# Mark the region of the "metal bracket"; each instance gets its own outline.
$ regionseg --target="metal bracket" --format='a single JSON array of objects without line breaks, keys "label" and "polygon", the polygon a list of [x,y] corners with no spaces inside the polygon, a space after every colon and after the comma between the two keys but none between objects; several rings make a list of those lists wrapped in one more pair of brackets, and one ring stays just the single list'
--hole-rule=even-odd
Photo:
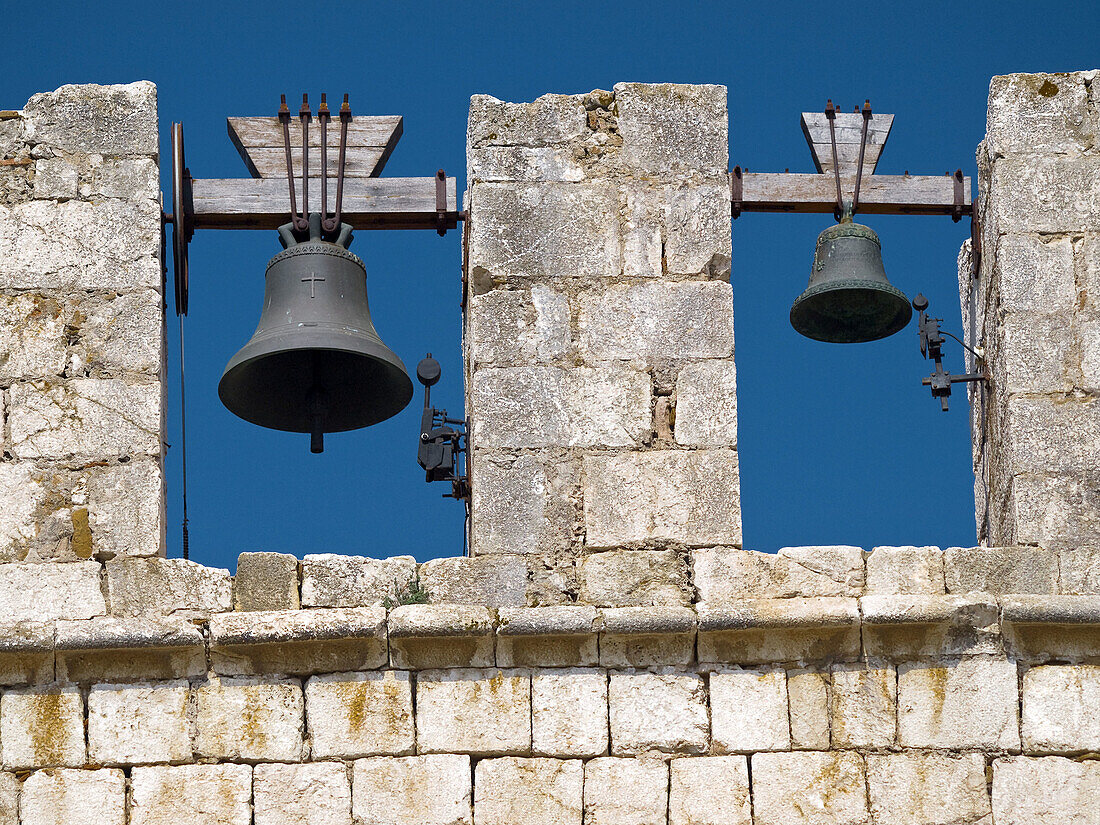
[{"label": "metal bracket", "polygon": [[447,417],[446,411],[432,407],[430,401],[430,387],[437,383],[441,374],[440,364],[429,354],[417,365],[417,378],[425,388],[425,397],[421,423],[417,457],[419,465],[426,471],[426,482],[446,481],[451,483],[451,492],[443,495],[458,500],[468,500],[470,495],[468,474],[459,470],[459,458],[467,453],[467,421]]},{"label": "metal bracket", "polygon": [[733,219],[737,219],[742,214],[743,188],[743,173],[740,166],[735,166],[730,176],[730,185],[732,216]]},{"label": "metal bracket", "polygon": [[445,236],[447,229],[446,175],[443,169],[439,169],[436,174],[436,231],[439,236]]},{"label": "metal bracket", "polygon": [[959,222],[963,215],[963,210],[965,205],[963,185],[964,177],[960,167],[954,175],[954,200],[952,214],[952,218],[953,222]]},{"label": "metal bracket", "polygon": [[984,362],[983,354],[971,348],[951,333],[946,333],[940,329],[942,319],[930,317],[927,313],[928,299],[922,294],[918,294],[912,301],[913,308],[919,311],[918,329],[921,353],[926,359],[935,361],[935,370],[931,376],[922,379],[922,385],[929,386],[933,397],[940,400],[942,411],[948,412],[948,398],[951,394],[951,384],[958,383],[988,381],[985,372],[955,375],[945,372],[942,365],[942,346],[946,340],[945,335],[952,337],[975,356],[979,362]]}]

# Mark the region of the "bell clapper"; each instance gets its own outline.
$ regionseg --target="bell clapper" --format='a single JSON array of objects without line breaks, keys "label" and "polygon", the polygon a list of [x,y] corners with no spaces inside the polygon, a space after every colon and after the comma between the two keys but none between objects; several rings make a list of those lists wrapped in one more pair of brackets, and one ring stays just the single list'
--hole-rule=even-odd
[{"label": "bell clapper", "polygon": [[324,433],[323,425],[325,409],[323,393],[315,387],[310,390],[307,397],[311,442],[311,452],[317,454],[322,453],[324,449],[323,437]]}]

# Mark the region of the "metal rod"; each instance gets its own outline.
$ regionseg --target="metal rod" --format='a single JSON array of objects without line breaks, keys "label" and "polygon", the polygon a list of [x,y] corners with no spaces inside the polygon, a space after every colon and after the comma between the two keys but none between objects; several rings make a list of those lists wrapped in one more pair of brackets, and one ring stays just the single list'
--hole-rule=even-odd
[{"label": "metal rod", "polygon": [[828,99],[825,110],[826,117],[829,123],[836,191],[836,206],[834,211],[834,215],[837,221],[840,221],[844,210],[841,187],[838,156],[835,133],[835,108],[831,99]]},{"label": "metal rod", "polygon": [[869,99],[866,100],[862,111],[863,115],[863,123],[862,127],[860,148],[858,161],[856,182],[853,200],[852,213],[854,214],[858,208],[860,191],[868,130],[868,125],[872,115]]},{"label": "metal rod", "polygon": [[308,95],[303,92],[303,100],[299,115],[302,127],[302,196],[303,204],[304,226],[300,228],[302,232],[308,229],[308,218],[309,214],[308,197],[308,181],[309,177],[308,146],[309,123],[312,117],[308,102]]},{"label": "metal rod", "polygon": [[181,430],[182,497],[182,546],[183,556],[185,560],[189,559],[189,526],[187,496],[187,473],[186,420],[184,358],[184,322],[183,315],[179,315],[180,376]]},{"label": "metal rod", "polygon": [[327,221],[327,126],[330,119],[330,113],[327,105],[326,94],[322,92],[318,115],[320,126],[321,136],[321,213],[323,226]]},{"label": "metal rod", "polygon": [[308,227],[308,222],[304,219],[300,219],[297,211],[296,196],[292,163],[292,155],[289,131],[290,115],[286,102],[286,95],[282,94],[279,113],[279,120],[283,127],[284,144],[292,222],[296,230],[302,231]]}]

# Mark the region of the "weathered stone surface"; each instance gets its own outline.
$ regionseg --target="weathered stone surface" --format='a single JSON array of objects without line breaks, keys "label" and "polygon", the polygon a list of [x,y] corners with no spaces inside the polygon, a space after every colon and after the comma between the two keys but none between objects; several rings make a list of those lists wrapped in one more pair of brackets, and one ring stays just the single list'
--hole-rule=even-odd
[{"label": "weathered stone surface", "polygon": [[155,195],[159,187],[159,173],[157,161],[151,158],[112,158],[108,157],[90,168],[90,179],[80,185],[80,194],[82,198],[117,198],[125,200],[140,200]]},{"label": "weathered stone surface", "polygon": [[196,755],[224,760],[265,761],[300,761],[304,754],[304,701],[300,683],[296,680],[225,679],[204,684],[195,689],[197,710],[195,748]]},{"label": "weathered stone surface", "polygon": [[606,184],[529,184],[523,185],[484,183],[476,187],[471,198],[471,208],[475,210],[478,221],[470,235],[469,262],[472,291],[476,294],[487,292],[494,284],[522,278],[598,278],[618,275],[622,267],[617,219],[608,217],[618,215],[618,198],[614,188]]},{"label": "weathered stone surface", "polygon": [[237,764],[162,766],[135,768],[130,774],[130,825],[178,825],[185,822],[194,825],[251,825],[252,766]]},{"label": "weathered stone surface", "polygon": [[84,705],[79,687],[33,688],[5,691],[0,699],[0,757],[6,769],[22,769],[44,767],[80,767],[85,763]]},{"label": "weathered stone surface", "polygon": [[944,555],[938,547],[930,546],[917,547],[911,546],[877,547],[866,557],[866,594],[941,594],[945,593],[944,572]]},{"label": "weathered stone surface", "polygon": [[878,667],[862,664],[840,664],[832,668],[831,717],[832,748],[847,748],[885,747],[894,744],[896,732],[896,693],[897,676],[894,668],[888,665]]},{"label": "weathered stone surface", "polygon": [[401,556],[385,559],[379,559],[333,554],[308,554],[302,559],[302,577],[301,602],[303,607],[356,607],[382,604],[387,597],[395,600],[398,591],[408,586],[408,582],[414,578],[417,564],[412,556]]},{"label": "weathered stone surface", "polygon": [[474,369],[484,365],[507,365],[523,363],[543,363],[565,355],[570,343],[569,308],[566,296],[541,284],[535,284],[528,290],[496,289],[482,295],[471,295],[468,310],[466,336],[467,358]]},{"label": "weathered stone surface", "polygon": [[623,139],[622,158],[638,175],[695,173],[705,175],[724,175],[728,169],[728,127],[726,107],[726,90],[725,86],[705,85],[620,83],[614,87],[619,129]]},{"label": "weathered stone surface", "polygon": [[157,109],[156,86],[147,80],[123,85],[65,85],[52,92],[33,95],[23,109],[27,140],[68,151],[118,155],[139,154],[154,155],[158,153]]},{"label": "weathered stone surface", "polygon": [[746,598],[770,598],[856,596],[862,595],[864,580],[864,566],[861,548],[845,546],[781,548],[777,554],[721,547],[692,550],[694,582],[701,600],[712,604],[739,603]]},{"label": "weathered stone surface", "polygon": [[596,553],[582,557],[579,563],[578,578],[581,602],[600,606],[686,605],[691,603],[691,590],[686,562],[680,554],[671,550],[625,550]]},{"label": "weathered stone surface", "polygon": [[419,573],[422,587],[428,591],[433,602],[478,604],[493,608],[526,605],[527,583],[527,563],[520,557],[488,558],[461,558],[431,559],[419,566]]},{"label": "weathered stone surface", "polygon": [[136,765],[163,762],[189,762],[192,756],[187,714],[188,684],[185,680],[172,682],[125,685],[119,684],[96,684],[91,687],[88,697],[88,744],[90,762],[103,765]]},{"label": "weathered stone surface", "polygon": [[567,667],[594,664],[599,662],[599,648],[597,640],[597,611],[595,607],[584,605],[561,605],[528,608],[524,607],[502,608],[498,613],[497,644],[497,665],[504,667],[531,666],[554,667]]},{"label": "weathered stone surface", "polygon": [[731,670],[713,672],[710,677],[710,701],[714,746],[722,752],[746,752],[780,750],[790,750],[791,744],[786,676],[783,670]]},{"label": "weathered stone surface", "polygon": [[849,751],[833,752],[756,753],[751,758],[753,785],[754,821],[757,825],[863,825],[869,822],[865,784],[865,765],[862,755]]},{"label": "weathered stone surface", "polygon": [[608,679],[606,671],[586,668],[537,669],[532,675],[532,748],[535,755],[562,757],[591,757],[608,753]]},{"label": "weathered stone surface", "polygon": [[0,825],[18,825],[18,806],[21,783],[14,773],[0,772]]},{"label": "weathered stone surface", "polygon": [[1030,235],[1002,235],[997,241],[993,275],[999,294],[1001,310],[1011,313],[1057,314],[1062,315],[1073,312],[1076,296],[1072,243],[1068,238]]},{"label": "weathered stone surface", "polygon": [[583,809],[584,766],[580,760],[560,760],[544,758],[506,758],[486,759],[476,763],[474,775],[474,822],[478,825],[510,825],[521,821],[533,825],[581,825]]},{"label": "weathered stone surface", "polygon": [[45,622],[69,619],[86,619],[106,613],[106,606],[100,586],[102,567],[96,562],[78,562],[63,565],[0,564],[0,623],[29,622]]},{"label": "weathered stone surface", "polygon": [[658,672],[615,673],[610,676],[609,701],[611,752],[616,755],[629,755],[652,751],[675,753],[704,753],[709,745],[709,722],[706,704],[706,689],[702,678],[697,674],[666,671]]},{"label": "weathered stone surface", "polygon": [[585,180],[585,171],[572,149],[555,147],[493,146],[468,151],[467,179],[472,183],[510,181],[579,182]]},{"label": "weathered stone surface", "polygon": [[694,184],[661,190],[661,202],[663,265],[669,275],[704,275],[728,280],[732,253],[730,193],[725,181],[715,184]]},{"label": "weathered stone surface", "polygon": [[1040,474],[1023,473],[1012,478],[1012,491],[1009,503],[1002,511],[1005,531],[1011,530],[1015,540],[1057,550],[1075,550],[1083,545],[1097,542],[1100,535],[1100,496],[1096,485],[1088,475],[1062,473]]},{"label": "weathered stone surface", "polygon": [[305,688],[306,711],[314,758],[336,757],[351,758],[384,754],[388,755],[411,754],[415,748],[412,689],[410,674],[404,671],[373,672],[328,674],[311,678]]},{"label": "weathered stone surface", "polygon": [[88,472],[86,484],[88,520],[93,550],[97,558],[164,556],[165,552],[163,535],[164,525],[162,506],[164,498],[164,473],[158,459],[134,459],[127,463],[98,468]]},{"label": "weathered stone surface", "polygon": [[95,459],[136,454],[160,456],[161,394],[159,386],[151,382],[134,383],[120,379],[93,379],[79,378],[61,383],[37,382],[13,385],[10,390],[11,408],[8,420],[13,455],[19,458]]},{"label": "weathered stone surface", "polygon": [[40,159],[35,162],[35,172],[33,193],[35,198],[64,200],[75,198],[78,194],[78,169],[67,161],[61,158],[50,159]]},{"label": "weathered stone surface", "polygon": [[911,752],[884,755],[872,754],[867,755],[868,786],[871,810],[874,821],[896,825],[992,825],[990,799],[986,783],[985,758],[980,754],[972,753],[959,755]]},{"label": "weathered stone surface", "polygon": [[75,346],[69,348],[68,374],[85,372],[98,377],[121,373],[159,374],[164,356],[162,298],[157,290],[143,289],[137,292],[119,295],[108,299],[88,300],[71,307],[68,324],[78,330],[79,337]]},{"label": "weathered stone surface", "polygon": [[1095,800],[1100,797],[1100,763],[1094,761],[1078,762],[1060,757],[1029,758],[1025,757],[1004,757],[993,761],[993,821],[998,825],[1091,825],[1095,820],[1096,809]]},{"label": "weathered stone surface", "polygon": [[[31,467],[25,464],[4,462],[0,464],[0,562],[21,561],[26,557],[28,544],[36,538],[38,533],[36,513],[44,504],[49,489],[35,475]],[[4,412],[0,409],[0,427]],[[0,397],[0,407],[4,405]]]},{"label": "weathered stone surface", "polygon": [[563,143],[581,136],[587,127],[583,96],[547,94],[529,103],[515,103],[505,102],[489,95],[479,94],[471,97],[467,136],[468,146],[472,149],[488,146],[521,146],[536,147]]},{"label": "weathered stone surface", "polygon": [[584,767],[584,821],[593,825],[665,825],[668,806],[669,768],[663,761],[601,757],[588,761]]},{"label": "weathered stone surface", "polygon": [[1075,330],[1067,324],[1063,316],[1042,316],[1030,314],[1007,315],[993,334],[997,337],[995,366],[1000,390],[1007,394],[1040,393],[1069,393],[1078,381],[1081,352],[1074,345]]},{"label": "weathered stone surface", "polygon": [[612,547],[631,542],[665,539],[692,544],[741,544],[741,529],[738,464],[736,451],[710,449],[691,451],[656,451],[608,456],[586,456],[583,462],[587,480],[584,493],[584,517],[587,544],[591,547]]},{"label": "weathered stone surface", "polygon": [[747,599],[736,605],[719,605],[699,604],[698,657],[700,662],[723,664],[762,664],[785,662],[853,661],[859,657],[861,640],[858,605],[855,599],[824,597],[807,599]]},{"label": "weathered stone surface", "polygon": [[732,358],[734,346],[732,287],[725,281],[694,281],[676,282],[663,280],[658,283],[614,285],[598,291],[582,292],[578,297],[578,350],[587,358],[595,360],[615,359]]},{"label": "weathered stone surface", "polygon": [[[648,373],[628,368],[581,368],[565,369],[549,366],[483,368],[473,376],[470,404],[480,413],[472,421],[474,443],[487,448],[500,448],[566,446],[628,446],[640,443],[651,431],[651,378]],[[540,400],[538,414],[532,415],[532,398]]]},{"label": "weathered stone surface", "polygon": [[1058,593],[1066,594],[1100,594],[1100,546],[1070,548],[1058,551],[1058,564],[1060,577]]},{"label": "weathered stone surface", "polygon": [[0,295],[0,379],[6,383],[12,380],[45,378],[62,375],[65,365],[67,339],[65,333],[65,315],[63,306],[57,299],[28,293],[12,295]]},{"label": "weathered stone surface", "polygon": [[444,604],[412,604],[395,607],[388,615],[388,626],[391,667],[419,670],[426,669],[488,667],[494,663],[494,630],[493,613],[483,606]]},{"label": "weathered stone surface", "polygon": [[672,759],[670,763],[669,825],[752,825],[747,761],[744,756],[719,756],[712,757]]},{"label": "weathered stone surface", "polygon": [[1000,159],[993,165],[989,214],[1001,233],[1056,233],[1100,230],[1100,166],[1093,157],[1056,156],[1038,157],[1010,156]]},{"label": "weathered stone surface", "polygon": [[687,606],[660,605],[613,608],[606,608],[600,611],[602,623],[599,647],[600,664],[605,667],[638,668],[655,666],[688,665],[694,661],[696,626],[695,612]]},{"label": "weathered stone surface", "polygon": [[1015,749],[1020,748],[1016,665],[1013,661],[975,656],[953,664],[937,666],[915,663],[898,665],[898,741],[902,747]]},{"label": "weathered stone surface", "polygon": [[675,436],[678,443],[696,446],[737,446],[736,374],[733,360],[716,360],[685,365],[679,373],[676,386],[676,403]]},{"label": "weathered stone surface", "polygon": [[422,753],[445,752],[463,752],[479,755],[521,754],[531,752],[531,679],[526,671],[487,669],[454,669],[443,671],[424,671],[418,675],[416,698],[416,726],[418,751]]},{"label": "weathered stone surface", "polygon": [[986,142],[991,152],[1004,155],[1023,153],[1075,153],[1094,148],[1098,127],[1095,110],[1088,104],[1088,85],[1096,76],[1096,72],[1076,72],[1061,74],[1046,74],[1034,73],[993,76],[989,91]]},{"label": "weathered stone surface", "polygon": [[207,567],[184,559],[132,558],[109,561],[106,565],[108,595],[113,615],[122,616],[185,614],[202,615],[232,610],[232,594],[231,576],[227,570]]},{"label": "weathered stone surface", "polygon": [[352,797],[347,768],[342,764],[324,762],[298,765],[276,764],[257,765],[254,770],[253,785],[254,809],[254,825],[352,825],[351,810]]},{"label": "weathered stone surface", "polygon": [[145,681],[200,676],[206,672],[206,647],[202,628],[182,617],[122,618],[106,616],[89,620],[57,622],[55,637],[57,681],[62,682],[84,682]]},{"label": "weathered stone surface", "polygon": [[106,198],[95,203],[74,200],[65,202],[32,201],[9,208],[0,205],[0,289],[72,289],[131,291],[141,288],[159,289],[161,280],[159,258],[160,206],[154,190],[139,203]]},{"label": "weathered stone surface", "polygon": [[829,695],[829,682],[827,673],[813,669],[790,670],[787,675],[787,689],[789,700],[791,746],[797,750],[827,750],[830,746]]},{"label": "weathered stone surface", "polygon": [[295,556],[288,554],[264,552],[240,553],[234,578],[232,593],[234,611],[296,610],[300,608],[298,573],[298,562]]},{"label": "weathered stone surface", "polygon": [[1075,666],[1042,666],[1029,669],[1024,675],[1022,694],[1022,737],[1025,751],[1032,753],[1064,753],[1100,751],[1100,715],[1095,711],[1100,704],[1100,665],[1079,665]]},{"label": "weathered stone surface", "polygon": [[948,593],[986,592],[997,593],[1055,593],[1057,588],[1057,558],[1052,551],[1034,547],[1016,547],[994,548],[977,547],[973,548],[947,548],[944,552],[945,577]]},{"label": "weathered stone surface", "polygon": [[125,825],[126,777],[119,769],[84,770],[55,769],[34,772],[23,784],[20,802],[20,818],[23,825]]},{"label": "weathered stone surface", "polygon": [[399,823],[417,823],[421,825],[471,825],[473,819],[470,757],[465,755],[427,755],[396,758],[373,758],[357,760],[353,766],[353,795],[352,808],[356,821],[368,825],[395,825]]}]

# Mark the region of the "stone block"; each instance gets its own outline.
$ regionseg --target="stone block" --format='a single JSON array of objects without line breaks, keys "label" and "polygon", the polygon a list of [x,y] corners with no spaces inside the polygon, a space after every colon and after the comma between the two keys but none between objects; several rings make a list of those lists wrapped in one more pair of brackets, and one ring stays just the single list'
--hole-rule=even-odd
[{"label": "stone block", "polygon": [[289,554],[266,552],[248,552],[240,554],[232,587],[233,609],[239,611],[298,610],[300,606],[297,557]]},{"label": "stone block", "polygon": [[1089,233],[1084,236],[1074,249],[1077,282],[1081,287],[1079,298],[1081,305],[1078,310],[1086,317],[1096,318],[1100,312],[1100,233]]},{"label": "stone block", "polygon": [[1058,592],[1064,594],[1100,594],[1100,545],[1058,550],[1058,564],[1060,578]]},{"label": "stone block", "polygon": [[208,568],[198,563],[182,559],[148,558],[124,558],[107,562],[106,566],[108,595],[112,614],[118,616],[164,615],[177,614],[198,616],[232,610],[232,579],[227,569]]},{"label": "stone block", "polygon": [[411,675],[403,670],[355,673],[337,673],[313,677],[306,683],[305,697],[308,726],[314,758],[352,758],[385,754],[390,755],[412,754],[415,748]]},{"label": "stone block", "polygon": [[116,155],[142,154],[155,156],[158,152],[157,105],[156,86],[147,80],[128,84],[105,86],[91,84],[62,86],[55,91],[33,95],[23,109],[27,140],[70,152]]},{"label": "stone block", "polygon": [[937,546],[907,546],[887,547],[875,547],[866,558],[866,593],[878,595],[909,594],[922,594],[937,595],[945,593],[944,572],[944,555]]},{"label": "stone block", "polygon": [[1001,155],[1042,153],[1051,154],[1077,153],[1093,148],[1098,129],[1096,114],[1088,102],[1089,84],[1095,76],[1091,71],[1061,74],[1031,73],[994,76],[990,83],[986,140],[989,151]]},{"label": "stone block", "polygon": [[579,182],[585,180],[585,171],[573,149],[556,147],[486,146],[478,149],[468,149],[467,180],[472,183],[511,181],[536,182]]},{"label": "stone block", "polygon": [[87,171],[91,177],[80,185],[80,196],[87,199],[106,198],[116,198],[126,200],[140,200],[149,197],[159,189],[159,171],[157,161],[151,158],[136,158],[132,157],[116,158],[107,157]]},{"label": "stone block", "polygon": [[1063,316],[1051,315],[1041,316],[1030,314],[1007,315],[993,334],[999,338],[995,346],[993,368],[999,391],[1006,394],[1043,393],[1070,393],[1077,382],[1081,354],[1074,344],[1074,329],[1069,326]]},{"label": "stone block", "polygon": [[830,709],[832,748],[881,748],[893,745],[896,737],[896,694],[897,676],[894,668],[890,665],[874,666],[859,664],[841,664],[833,667],[831,675],[832,687]]},{"label": "stone block", "polygon": [[751,756],[754,814],[755,825],[864,825],[869,822],[866,792],[866,769],[863,756],[851,751],[823,752],[762,753]]},{"label": "stone block", "polygon": [[206,673],[206,645],[202,628],[184,617],[122,618],[106,616],[87,620],[57,622],[53,646],[56,650],[56,677],[59,682],[96,682],[100,683],[163,680],[200,676]]},{"label": "stone block", "polygon": [[860,651],[860,617],[857,599],[824,597],[805,599],[746,599],[737,605],[711,605],[705,602],[697,605],[698,621],[698,655],[700,662],[727,664],[749,664],[783,662],[849,661],[858,658]]},{"label": "stone block", "polygon": [[175,763],[192,761],[192,753],[188,717],[188,684],[185,680],[161,683],[127,684],[94,684],[88,693],[88,735],[89,761],[103,765],[135,765],[165,762]]},{"label": "stone block", "polygon": [[686,560],[674,550],[624,550],[603,552],[582,556],[578,569],[579,597],[582,602],[599,606],[615,607],[661,605],[687,605],[691,603],[691,590]]},{"label": "stone block", "polygon": [[1090,825],[1095,819],[1095,800],[1100,797],[1100,763],[1093,761],[1079,762],[1061,757],[1030,758],[1019,756],[997,758],[993,763],[992,804],[994,821],[998,825]]},{"label": "stone block", "polygon": [[728,669],[712,673],[710,677],[710,702],[714,747],[723,753],[781,750],[790,750],[791,742],[786,675],[784,670],[740,670]]},{"label": "stone block", "polygon": [[624,163],[638,176],[661,175],[668,177],[693,173],[706,176],[724,176],[728,169],[728,120],[726,108],[726,90],[724,86],[706,85],[620,83],[614,88],[619,131],[624,143],[621,152]]},{"label": "stone block", "polygon": [[86,477],[87,510],[92,549],[97,558],[164,556],[165,552],[163,536],[164,528],[163,504],[165,493],[164,473],[159,459],[134,459],[126,463],[89,470]]},{"label": "stone block", "polygon": [[472,478],[476,478],[472,488],[471,544],[474,555],[513,553],[522,554],[549,554],[556,550],[568,548],[574,540],[574,525],[578,520],[579,466],[562,453],[495,454],[478,451],[471,464]]},{"label": "stone block", "polygon": [[85,762],[84,705],[80,689],[74,686],[65,687],[33,688],[5,691],[0,699],[0,757],[6,769],[24,769],[46,767],[81,767]]},{"label": "stone block", "polygon": [[622,756],[655,751],[690,754],[705,752],[709,745],[709,724],[706,689],[703,679],[698,674],[669,671],[657,672],[613,673],[610,678],[609,695],[611,754]]},{"label": "stone block", "polygon": [[49,159],[38,159],[35,163],[35,171],[33,193],[35,198],[65,200],[77,197],[78,193],[78,169],[62,157]]},{"label": "stone block", "polygon": [[479,760],[474,769],[474,822],[478,825],[513,825],[519,821],[529,825],[581,825],[583,810],[584,767],[581,760],[560,760],[545,758],[505,758]]},{"label": "stone block", "polygon": [[1013,475],[1021,473],[1062,473],[1087,472],[1094,469],[1095,457],[1100,449],[1100,403],[1090,398],[1082,401],[1047,398],[1018,397],[1009,400],[1006,411],[1006,436],[1008,440],[1005,461]]},{"label": "stone block", "polygon": [[548,667],[567,667],[597,664],[599,660],[599,648],[597,640],[597,609],[591,606],[581,605],[563,605],[559,606],[504,608],[499,611],[496,646],[497,664],[502,667],[537,666]]},{"label": "stone block", "polygon": [[76,562],[56,565],[12,564],[0,564],[0,623],[33,622],[85,619],[106,614],[106,606],[100,586],[102,567],[96,562]]},{"label": "stone block", "polygon": [[122,770],[114,769],[87,770],[56,769],[39,771],[29,776],[23,784],[20,802],[20,813],[22,825],[124,825],[126,821],[126,778]]},{"label": "stone block", "polygon": [[716,184],[694,184],[665,189],[661,193],[663,234],[661,259],[666,273],[673,275],[701,275],[728,280],[732,255],[730,191],[726,181]]},{"label": "stone block", "polygon": [[706,548],[692,551],[693,578],[700,600],[711,604],[738,603],[747,598],[768,598],[862,596],[865,577],[863,555],[860,548],[848,546],[782,547],[777,554],[757,552],[725,547]]},{"label": "stone block", "polygon": [[1034,547],[1015,547],[993,548],[978,547],[974,548],[947,548],[944,552],[945,578],[948,593],[988,592],[993,593],[1032,593],[1051,594],[1057,591],[1058,572],[1056,555],[1052,551]]},{"label": "stone block", "polygon": [[787,672],[787,688],[789,703],[791,747],[797,750],[828,750],[830,745],[829,694],[829,681],[827,673],[814,669],[796,669]]},{"label": "stone block", "polygon": [[18,807],[21,782],[14,773],[0,772],[0,825],[18,825]]},{"label": "stone block", "polygon": [[598,361],[609,360],[713,358],[726,359],[733,357],[734,344],[732,288],[726,281],[691,281],[677,282],[663,280],[657,283],[613,285],[601,290],[581,292],[576,299],[578,310],[578,350],[584,358]]},{"label": "stone block", "polygon": [[520,557],[488,558],[470,558],[460,557],[430,560],[420,565],[418,572],[422,587],[429,592],[432,602],[477,604],[492,608],[526,605],[528,571],[526,562]]},{"label": "stone block", "polygon": [[1023,473],[1012,478],[1011,498],[1000,514],[1005,523],[1002,528],[1006,532],[1010,530],[1018,543],[1037,544],[1041,547],[1068,551],[1092,544],[1100,543],[1100,492],[1089,474],[1069,473]]},{"label": "stone block", "polygon": [[1092,156],[1056,156],[1040,157],[1011,156],[999,159],[993,166],[990,188],[990,205],[986,219],[992,220],[1001,233],[1060,233],[1096,231],[1100,228],[1100,210],[1097,205],[1100,194],[1100,166]]},{"label": "stone block", "polygon": [[397,607],[389,612],[388,626],[391,667],[416,670],[449,668],[490,667],[494,662],[494,615],[489,609],[481,606],[444,604],[440,605],[412,604]]},{"label": "stone block", "polygon": [[178,825],[185,822],[191,825],[252,825],[252,766],[237,764],[197,765],[144,767],[133,768],[130,781],[129,825]]},{"label": "stone block", "polygon": [[19,204],[9,208],[0,205],[0,289],[94,290],[133,291],[144,288],[158,290],[161,284],[160,249],[160,207],[157,190],[152,190],[144,200],[130,202],[113,199],[90,202],[73,200],[60,203],[40,200]]},{"label": "stone block", "polygon": [[733,360],[716,360],[687,364],[681,370],[676,382],[675,436],[677,443],[695,446],[737,446],[737,414],[735,366]]},{"label": "stone block", "polygon": [[585,457],[584,520],[588,547],[613,547],[628,543],[662,539],[704,545],[722,544],[741,545],[741,533],[738,460],[735,451],[712,449],[691,451],[655,451]]},{"label": "stone block", "polygon": [[422,825],[472,825],[472,789],[470,757],[465,755],[426,755],[395,758],[372,758],[356,760],[352,773],[352,810],[356,821],[366,825],[395,825],[399,823],[418,823]]},{"label": "stone block", "polygon": [[418,751],[422,753],[445,752],[460,752],[478,755],[527,754],[531,749],[531,679],[527,671],[488,669],[453,669],[449,670],[424,671],[418,675],[416,697],[416,727]]},{"label": "stone block", "polygon": [[590,825],[665,825],[667,818],[669,790],[669,767],[664,761],[608,757],[600,757],[588,761],[584,767],[584,821]]},{"label": "stone block", "polygon": [[1019,234],[999,236],[995,252],[993,276],[999,294],[1000,308],[1009,313],[1067,315],[1075,310],[1076,293],[1072,244],[1068,238]]},{"label": "stone block", "polygon": [[916,663],[898,665],[898,742],[902,747],[1016,749],[1020,748],[1016,664],[1011,660],[976,657],[961,659],[956,663],[935,666]]},{"label": "stone block", "polygon": [[532,675],[532,748],[535,755],[559,757],[591,757],[606,754],[608,750],[608,678],[606,671],[588,668],[536,669]]},{"label": "stone block", "polygon": [[752,825],[751,806],[747,762],[745,756],[718,756],[710,757],[673,759],[670,763],[669,812],[668,825]]},{"label": "stone block", "polygon": [[908,752],[889,754],[870,754],[866,757],[870,805],[873,821],[898,825],[992,825],[990,797],[986,782],[986,768],[984,756],[978,753],[962,754]]},{"label": "stone block", "polygon": [[685,606],[660,605],[613,608],[606,608],[600,611],[602,623],[599,647],[600,664],[605,667],[638,668],[657,666],[690,665],[695,659],[696,619],[694,610]]},{"label": "stone block", "polygon": [[1078,318],[1074,330],[1073,345],[1080,354],[1080,362],[1081,388],[1087,392],[1094,393],[1100,390],[1100,321],[1090,320],[1085,320]]},{"label": "stone block", "polygon": [[48,378],[61,375],[65,367],[67,342],[64,305],[55,298],[28,293],[0,296],[0,380],[8,383],[13,380]]},{"label": "stone block", "polygon": [[601,183],[575,184],[566,183],[516,184],[485,183],[477,185],[471,197],[470,207],[478,218],[470,233],[469,264],[471,290],[475,295],[487,292],[493,285],[531,278],[602,278],[618,276],[622,267],[618,220],[618,196],[614,187]]},{"label": "stone block", "polygon": [[1095,712],[1100,703],[1100,665],[1059,666],[1053,665],[1031,668],[1024,674],[1022,694],[1022,734],[1024,750],[1030,753],[1067,753],[1100,751],[1100,716]]},{"label": "stone block", "polygon": [[[2,462],[0,466],[0,563],[23,560],[27,556],[29,547],[39,537],[39,512],[45,508],[49,487],[28,465],[22,463]],[[3,400],[0,396],[0,426],[3,425]]]},{"label": "stone block", "polygon": [[76,328],[79,337],[75,346],[69,349],[69,374],[86,371],[95,376],[108,376],[121,372],[157,375],[161,370],[164,351],[162,298],[157,290],[143,289],[136,292],[124,294],[108,299],[86,300],[71,309],[70,325]]},{"label": "stone block", "polygon": [[466,332],[466,356],[474,369],[487,365],[505,365],[544,363],[563,356],[567,353],[571,339],[568,297],[542,284],[535,284],[528,290],[495,289],[484,294],[470,296]]},{"label": "stone block", "polygon": [[340,762],[320,762],[300,765],[278,764],[264,764],[255,766],[253,779],[254,825],[352,825],[352,797],[347,768]]},{"label": "stone block", "polygon": [[159,385],[148,381],[139,383],[115,378],[96,379],[79,378],[60,383],[38,381],[10,387],[10,412],[8,420],[12,453],[19,458],[94,460],[134,455],[160,456],[161,394]]},{"label": "stone block", "polygon": [[520,146],[537,147],[564,143],[582,136],[586,129],[586,115],[582,95],[546,94],[528,103],[513,103],[502,101],[489,95],[479,94],[471,97],[467,134],[467,144],[472,149],[488,146]]},{"label": "stone block", "polygon": [[376,559],[335,554],[307,554],[302,561],[301,603],[303,607],[353,607],[379,605],[387,598],[396,599],[397,592],[406,587],[415,576],[417,564],[412,556],[401,556],[384,559]]},{"label": "stone block", "polygon": [[296,680],[225,679],[207,682],[196,689],[196,725],[195,752],[197,756],[226,760],[299,762],[304,756],[304,702],[301,684]]},{"label": "stone block", "polygon": [[[500,448],[574,446],[629,446],[639,444],[650,435],[652,424],[651,406],[652,380],[649,374],[635,369],[614,367],[564,369],[551,366],[482,368],[473,376],[470,404],[479,414],[472,419],[472,437],[481,448]],[[537,414],[531,409],[535,398],[539,400]]]}]

